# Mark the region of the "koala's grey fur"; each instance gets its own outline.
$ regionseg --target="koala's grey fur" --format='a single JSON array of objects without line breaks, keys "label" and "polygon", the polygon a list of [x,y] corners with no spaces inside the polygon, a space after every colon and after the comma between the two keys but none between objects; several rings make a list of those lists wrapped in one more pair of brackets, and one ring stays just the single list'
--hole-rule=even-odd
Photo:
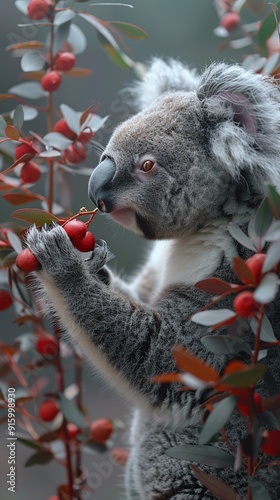
[{"label": "koala's grey fur", "polygon": [[[134,279],[126,283],[105,268],[106,247],[103,243],[96,247],[91,260],[87,262],[75,251],[64,230],[59,226],[49,231],[31,229],[26,242],[42,264],[42,269],[36,273],[50,298],[60,320],[74,340],[78,342],[90,360],[104,376],[133,402],[136,407],[131,429],[131,453],[126,472],[127,498],[131,500],[204,500],[214,498],[196,479],[187,462],[169,458],[165,452],[174,445],[197,442],[198,430],[194,418],[199,404],[205,399],[205,390],[179,391],[178,384],[153,384],[150,379],[153,375],[177,371],[171,353],[173,345],[181,345],[220,371],[230,357],[207,352],[200,340],[208,331],[189,320],[190,316],[208,302],[209,296],[194,287],[195,282],[211,275],[236,282],[232,269],[232,257],[238,253],[244,258],[248,257],[246,251],[238,247],[227,231],[229,220],[246,226],[263,197],[268,182],[280,189],[280,100],[278,88],[269,79],[246,71],[236,65],[213,64],[200,76],[177,61],[154,60],[143,81],[137,85],[134,96],[140,111],[116,129],[92,175],[89,185],[89,195],[102,210],[109,212],[113,219],[155,242],[146,264]],[[220,477],[243,498],[247,498],[247,475],[242,470],[236,473],[229,467],[217,470],[211,467],[201,467],[210,474]],[[280,499],[280,467],[260,468],[257,477],[267,488],[274,500]],[[269,348],[265,361],[276,382],[280,383],[279,348]],[[227,429],[234,446],[244,436],[245,430],[236,412]],[[280,329],[278,297],[270,318],[277,335]],[[144,160],[153,160],[154,166],[148,173],[140,169]],[[258,389],[264,396],[268,394],[263,382]],[[218,306],[231,308],[231,299]],[[240,359],[249,361],[245,353],[238,353]],[[226,446],[216,442],[213,446]]]}]

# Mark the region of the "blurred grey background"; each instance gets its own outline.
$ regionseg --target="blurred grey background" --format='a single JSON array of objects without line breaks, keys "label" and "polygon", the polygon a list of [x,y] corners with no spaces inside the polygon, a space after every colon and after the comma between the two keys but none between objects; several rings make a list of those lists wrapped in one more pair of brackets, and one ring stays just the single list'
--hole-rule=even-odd
[{"label": "blurred grey background", "polygon": [[[149,35],[148,40],[138,41],[126,39],[127,45],[135,59],[144,63],[154,56],[177,58],[200,70],[212,61],[222,59],[230,62],[241,59],[241,52],[233,51],[220,52],[216,49],[221,41],[212,34],[219,21],[212,0],[131,0],[132,8],[117,6],[96,6],[92,12],[104,20],[127,21],[142,27]],[[131,111],[123,101],[120,91],[131,83],[135,76],[132,70],[121,69],[108,59],[98,42],[94,28],[81,20],[77,21],[85,34],[89,43],[86,51],[78,57],[77,65],[91,68],[93,72],[91,76],[80,79],[65,77],[61,88],[55,94],[56,102],[68,104],[76,110],[84,110],[93,100],[96,104],[100,103],[99,114],[110,117],[104,129],[95,138],[105,146],[116,124],[128,117]],[[3,442],[1,448],[0,498],[6,500],[13,498],[17,500],[46,500],[55,493],[55,486],[65,481],[65,471],[57,465],[37,466],[25,469],[22,464],[33,451],[17,444],[17,494],[8,493],[6,483],[7,463],[6,432],[5,424],[0,427]],[[111,265],[124,275],[135,271],[145,257],[146,245],[138,236],[129,233],[103,217],[98,215],[92,228],[96,237],[106,239],[111,251],[116,257]],[[2,13],[0,20],[0,44],[1,70],[0,93],[4,93],[12,86],[19,82],[19,70],[20,60],[5,51],[5,47],[11,43],[34,36],[30,27],[24,32],[16,25],[26,21],[23,15],[15,8],[14,1],[1,0]],[[85,401],[92,419],[104,416],[120,419],[126,423],[130,417],[130,405],[121,399],[95,376],[90,368],[86,368]],[[123,468],[113,463],[109,455],[92,456],[85,456],[84,462],[92,475],[92,484],[95,488],[95,494],[88,497],[97,500],[121,500],[122,496],[122,482]],[[82,206],[91,207],[87,199],[87,176],[74,176],[71,180],[73,214]],[[12,325],[13,316],[10,310],[1,314],[1,337],[11,341],[24,330]],[[0,222],[6,221],[14,208],[5,201],[0,198]],[[29,128],[39,133],[46,134],[46,125],[43,120],[26,123],[26,132]],[[0,101],[0,111],[4,112],[15,107],[12,101]],[[90,167],[97,163],[97,156],[93,151],[84,164]],[[107,462],[109,472],[102,475],[98,467],[99,462]],[[125,437],[121,437],[122,447]]]}]

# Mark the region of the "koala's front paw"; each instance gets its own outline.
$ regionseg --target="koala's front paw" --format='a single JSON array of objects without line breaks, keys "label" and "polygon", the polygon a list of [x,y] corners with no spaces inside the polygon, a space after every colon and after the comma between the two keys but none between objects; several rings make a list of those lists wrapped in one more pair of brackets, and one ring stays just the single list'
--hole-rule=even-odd
[{"label": "koala's front paw", "polygon": [[98,273],[103,266],[104,266],[108,259],[108,252],[107,243],[103,240],[97,240],[96,242],[94,251],[92,253],[91,257],[87,261],[87,265],[90,270],[90,272],[94,274]]},{"label": "koala's front paw", "polygon": [[50,229],[44,229],[38,230],[35,226],[30,229],[27,234],[26,241],[28,247],[37,258],[42,266],[43,271],[45,270],[49,276],[61,277],[65,277],[66,274],[75,274],[81,270],[82,260],[75,250],[65,230],[60,225],[56,225]]}]

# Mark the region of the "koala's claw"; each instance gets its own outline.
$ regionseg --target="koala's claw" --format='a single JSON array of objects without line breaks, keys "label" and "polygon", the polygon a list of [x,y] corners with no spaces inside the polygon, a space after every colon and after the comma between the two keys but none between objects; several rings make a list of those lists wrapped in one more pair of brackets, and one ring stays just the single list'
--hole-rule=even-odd
[{"label": "koala's claw", "polygon": [[100,239],[96,240],[95,247],[94,251],[93,251],[90,259],[89,260],[89,264],[92,271],[97,272],[104,266],[107,261],[108,251],[107,243],[104,240]]}]

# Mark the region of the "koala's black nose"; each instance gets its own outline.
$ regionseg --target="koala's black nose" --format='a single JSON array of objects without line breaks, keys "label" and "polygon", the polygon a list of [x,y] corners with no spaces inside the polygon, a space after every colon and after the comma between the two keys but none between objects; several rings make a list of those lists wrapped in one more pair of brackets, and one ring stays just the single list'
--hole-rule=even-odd
[{"label": "koala's black nose", "polygon": [[89,179],[88,192],[89,197],[99,209],[103,212],[110,212],[112,209],[112,197],[111,195],[112,181],[116,171],[116,167],[115,162],[111,159],[107,158],[100,163],[94,170]]}]

